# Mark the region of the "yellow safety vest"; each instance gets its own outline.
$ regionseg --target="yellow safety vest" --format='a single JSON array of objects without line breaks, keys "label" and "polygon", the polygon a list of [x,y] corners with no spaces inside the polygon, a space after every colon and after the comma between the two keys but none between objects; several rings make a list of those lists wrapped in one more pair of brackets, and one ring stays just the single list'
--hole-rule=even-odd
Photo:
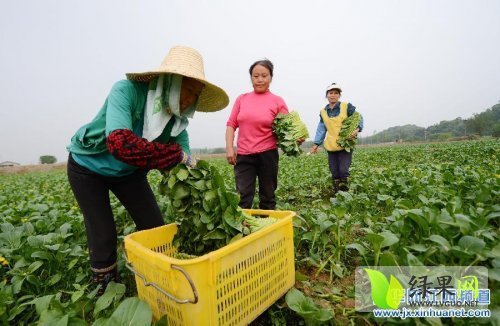
[{"label": "yellow safety vest", "polygon": [[328,151],[339,151],[344,149],[337,144],[337,139],[338,139],[343,120],[347,119],[347,114],[348,102],[340,102],[340,112],[338,116],[333,117],[329,117],[325,108],[321,109],[320,114],[326,127],[327,131],[323,146]]}]

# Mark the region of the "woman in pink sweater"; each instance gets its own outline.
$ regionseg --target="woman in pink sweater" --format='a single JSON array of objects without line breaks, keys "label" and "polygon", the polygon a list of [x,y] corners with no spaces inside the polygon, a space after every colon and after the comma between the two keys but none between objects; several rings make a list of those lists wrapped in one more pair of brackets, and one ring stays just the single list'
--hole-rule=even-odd
[{"label": "woman in pink sweater", "polygon": [[[274,210],[276,206],[275,193],[277,186],[278,164],[279,158],[276,138],[272,130],[272,124],[278,113],[288,113],[288,109],[283,99],[271,92],[269,88],[273,75],[273,64],[268,60],[260,60],[251,65],[249,70],[253,87],[252,92],[242,94],[236,99],[230,116],[227,122],[226,137],[226,149],[228,163],[234,165],[236,188],[241,197],[239,206],[243,208],[251,208],[255,192],[257,177],[259,182],[259,208]],[[238,129],[237,152],[233,149],[236,128]]]}]

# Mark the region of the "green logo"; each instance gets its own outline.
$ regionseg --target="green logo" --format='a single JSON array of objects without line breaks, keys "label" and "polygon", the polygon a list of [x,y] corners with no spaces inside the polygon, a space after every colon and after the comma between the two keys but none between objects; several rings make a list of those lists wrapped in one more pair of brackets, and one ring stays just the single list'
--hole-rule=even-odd
[{"label": "green logo", "polygon": [[404,295],[404,291],[403,287],[399,281],[390,273],[390,281],[388,281],[384,274],[376,270],[365,268],[370,280],[371,288],[372,299],[376,306],[383,309],[397,309]]},{"label": "green logo", "polygon": [[462,292],[465,291],[472,291],[474,300],[477,300],[478,296],[479,288],[479,282],[477,277],[476,276],[472,276],[468,275],[470,276],[463,276],[461,281],[459,278],[457,282],[457,287],[458,291],[457,292],[458,298],[462,298]]}]

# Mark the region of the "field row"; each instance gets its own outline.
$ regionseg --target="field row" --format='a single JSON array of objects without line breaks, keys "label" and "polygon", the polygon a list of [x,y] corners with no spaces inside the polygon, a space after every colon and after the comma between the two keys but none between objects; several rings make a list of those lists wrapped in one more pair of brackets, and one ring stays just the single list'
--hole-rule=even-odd
[{"label": "field row", "polygon": [[[332,182],[325,153],[295,158],[281,156],[276,209],[297,211],[294,234],[297,279],[296,288],[305,294],[303,309],[287,308],[282,300],[256,321],[256,325],[280,324],[297,325],[304,319],[310,323],[359,323],[391,323],[390,319],[376,320],[371,315],[355,313],[353,304],[354,294],[353,270],[359,265],[475,265],[488,267],[490,287],[493,291],[491,309],[499,309],[500,247],[499,241],[500,189],[499,141],[491,140],[443,144],[361,148],[355,151],[351,173],[351,192],[340,192],[335,198],[330,198]],[[119,309],[146,311],[146,307],[126,298],[135,295],[134,281],[121,260],[119,267],[123,282],[113,287],[97,301],[91,283],[83,219],[70,190],[64,171],[0,176],[0,324],[62,323],[69,324],[103,323]],[[112,197],[120,238],[134,231],[134,227],[124,208]],[[169,209],[170,201],[159,193],[158,186],[161,176],[156,170],[148,175],[167,222],[174,219]],[[233,168],[221,158],[208,161],[220,171],[229,190],[235,190]]]}]

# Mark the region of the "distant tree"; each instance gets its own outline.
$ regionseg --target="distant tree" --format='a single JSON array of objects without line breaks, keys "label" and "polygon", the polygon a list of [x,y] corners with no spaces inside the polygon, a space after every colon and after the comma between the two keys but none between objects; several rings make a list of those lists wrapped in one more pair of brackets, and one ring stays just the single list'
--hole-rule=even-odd
[{"label": "distant tree", "polygon": [[493,132],[492,135],[494,137],[500,137],[500,122],[498,122],[498,124],[497,122],[493,128]]},{"label": "distant tree", "polygon": [[57,160],[55,156],[49,155],[42,155],[44,156],[40,156],[39,161],[42,164],[52,164],[57,162]]},{"label": "distant tree", "polygon": [[428,138],[431,140],[444,141],[448,140],[453,137],[452,133],[435,133],[437,134],[433,134]]},{"label": "distant tree", "polygon": [[478,114],[474,114],[472,118],[466,120],[467,133],[471,133],[478,134],[481,136],[493,135],[495,128],[496,124],[500,121],[500,104],[496,104],[491,108],[483,112]]},{"label": "distant tree", "polygon": [[463,121],[461,118],[456,118],[455,120],[445,121],[441,121],[439,124],[433,125],[427,128],[427,131],[430,135],[433,134],[451,133],[454,136],[464,136],[466,131],[464,119]]},{"label": "distant tree", "polygon": [[215,148],[211,149],[209,153],[212,154],[217,154],[226,153],[226,151],[225,147],[218,147],[220,148]]},{"label": "distant tree", "polygon": [[403,126],[392,127],[378,133],[373,132],[375,133],[371,136],[365,137],[363,139],[363,143],[374,144],[378,143],[395,142],[402,141],[406,142],[408,141],[423,140],[424,128],[413,125],[405,125]]}]

